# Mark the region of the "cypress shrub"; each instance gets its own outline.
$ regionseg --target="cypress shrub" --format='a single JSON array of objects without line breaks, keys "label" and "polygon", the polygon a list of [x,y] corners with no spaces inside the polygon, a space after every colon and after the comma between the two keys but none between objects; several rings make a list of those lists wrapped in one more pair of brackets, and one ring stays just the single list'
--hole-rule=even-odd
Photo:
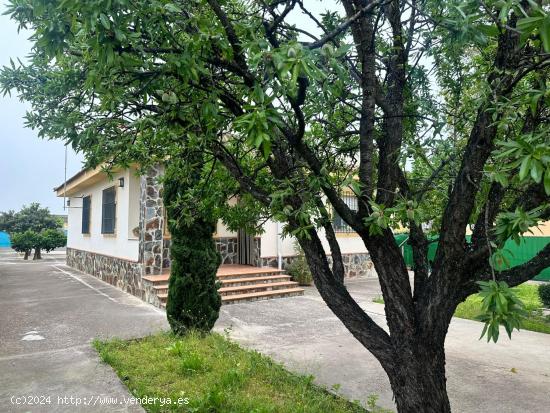
[{"label": "cypress shrub", "polygon": [[198,216],[184,222],[179,215],[178,207],[173,204],[178,198],[178,194],[184,193],[192,184],[178,179],[178,174],[167,169],[164,186],[164,200],[167,211],[169,229],[171,233],[171,269],[166,310],[168,320],[172,330],[176,334],[184,334],[189,330],[210,331],[218,317],[221,304],[221,299],[218,292],[219,285],[216,276],[217,270],[221,262],[221,258],[215,247],[215,243],[212,236],[216,228],[216,221]]}]

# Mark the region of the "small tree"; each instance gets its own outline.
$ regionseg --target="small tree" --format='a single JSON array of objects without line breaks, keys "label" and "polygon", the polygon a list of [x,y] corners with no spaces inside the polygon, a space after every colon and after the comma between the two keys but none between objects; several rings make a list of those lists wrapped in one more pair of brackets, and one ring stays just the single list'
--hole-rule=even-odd
[{"label": "small tree", "polygon": [[47,229],[40,234],[40,248],[48,252],[52,251],[52,250],[66,246],[67,239],[65,234],[61,230],[57,229]]},{"label": "small tree", "polygon": [[48,229],[38,233],[31,230],[27,230],[24,232],[12,233],[12,248],[18,252],[24,253],[24,259],[27,260],[33,248],[35,251],[33,260],[41,259],[41,251],[44,250],[49,252],[55,249],[66,245],[66,237],[64,233],[57,229]]},{"label": "small tree", "polygon": [[31,250],[35,247],[37,235],[34,231],[28,230],[24,232],[14,233],[10,234],[11,240],[11,247],[16,251],[24,254],[24,260],[28,260]]},{"label": "small tree", "polygon": [[[0,231],[6,231],[13,240],[15,234],[19,234],[19,241],[23,242],[18,246],[26,246],[32,240],[35,251],[33,259],[41,259],[41,250],[46,246],[57,245],[49,250],[66,245],[66,237],[58,231],[62,225],[61,220],[51,214],[48,208],[42,208],[39,203],[31,203],[28,207],[24,206],[20,211],[16,212],[12,210],[0,213]],[[25,259],[28,259],[31,250],[20,250],[25,253]],[[45,234],[47,240],[43,239],[42,231],[55,230]]]},{"label": "small tree", "polygon": [[218,317],[221,304],[221,299],[217,290],[218,286],[216,273],[221,261],[220,255],[217,251],[212,236],[216,227],[216,220],[196,210],[193,216],[181,214],[182,210],[181,203],[193,202],[187,195],[200,178],[200,170],[195,169],[187,176],[183,170],[173,164],[168,167],[165,177],[164,197],[171,236],[171,256],[172,262],[169,283],[167,306],[167,317],[174,334],[184,334],[191,329],[203,331],[210,331]]}]

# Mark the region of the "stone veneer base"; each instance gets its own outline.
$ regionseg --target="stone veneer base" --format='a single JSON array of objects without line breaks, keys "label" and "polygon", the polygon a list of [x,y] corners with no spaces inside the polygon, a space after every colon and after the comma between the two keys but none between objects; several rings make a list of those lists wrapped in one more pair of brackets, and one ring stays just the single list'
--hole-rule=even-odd
[{"label": "stone veneer base", "polygon": [[[161,306],[151,283],[146,282],[142,279],[143,271],[143,265],[137,262],[67,247],[67,265],[71,267],[91,275],[137,297],[150,304]],[[362,277],[377,277],[369,253],[353,253],[351,254],[342,254],[345,270],[345,277],[348,279]],[[263,257],[256,260],[256,266],[278,267],[277,257]],[[285,256],[282,261],[284,270],[297,256]],[[328,256],[329,264],[332,264],[331,256]],[[225,264],[234,262],[230,259]]]},{"label": "stone veneer base", "polygon": [[142,264],[132,261],[68,247],[66,259],[67,265],[71,267],[91,275],[139,298],[145,301],[150,302],[148,290],[143,284],[142,275]]},{"label": "stone veneer base", "polygon": [[[349,253],[347,254],[342,254],[345,273],[345,278],[348,279],[363,277],[374,278],[378,276],[368,253]],[[261,257],[259,265],[264,266],[278,268],[278,261],[277,257]],[[297,257],[295,256],[282,256],[282,268],[286,269],[291,262]],[[327,257],[330,265],[332,265],[332,258],[329,254]]]}]

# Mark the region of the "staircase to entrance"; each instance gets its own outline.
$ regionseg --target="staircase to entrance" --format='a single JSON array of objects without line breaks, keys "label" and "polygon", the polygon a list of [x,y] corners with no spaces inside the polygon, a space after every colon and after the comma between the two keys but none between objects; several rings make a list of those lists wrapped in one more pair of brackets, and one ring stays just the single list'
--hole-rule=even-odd
[{"label": "staircase to entrance", "polygon": [[[303,295],[304,289],[299,287],[297,282],[291,280],[290,275],[285,274],[284,271],[269,267],[256,267],[248,265],[230,264],[220,266],[217,272],[217,277],[221,285],[219,291],[222,300],[222,304],[229,304],[267,299],[287,297]],[[157,297],[160,306],[165,307],[168,296],[168,282],[170,269],[166,269],[161,275],[154,275],[144,276],[143,280],[151,285]]]}]

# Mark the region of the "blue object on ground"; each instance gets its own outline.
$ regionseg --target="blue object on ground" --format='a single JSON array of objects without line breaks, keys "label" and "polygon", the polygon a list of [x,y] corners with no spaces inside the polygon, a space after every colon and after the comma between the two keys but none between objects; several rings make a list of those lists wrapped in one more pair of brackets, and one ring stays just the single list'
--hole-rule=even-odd
[{"label": "blue object on ground", "polygon": [[6,232],[0,231],[0,247],[10,247],[11,245],[10,239],[8,234]]}]

